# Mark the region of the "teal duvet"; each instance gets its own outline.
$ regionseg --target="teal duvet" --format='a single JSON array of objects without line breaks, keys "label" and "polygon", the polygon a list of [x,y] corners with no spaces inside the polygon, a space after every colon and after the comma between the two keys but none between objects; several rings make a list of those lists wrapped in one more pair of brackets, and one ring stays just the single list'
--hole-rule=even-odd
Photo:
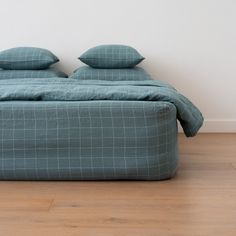
[{"label": "teal duvet", "polygon": [[133,179],[156,180],[166,179],[172,177],[176,171],[178,161],[177,142],[177,132],[176,117],[179,120],[187,136],[194,136],[202,125],[203,119],[198,109],[186,98],[170,86],[158,81],[121,81],[117,82],[101,81],[79,81],[71,79],[56,78],[38,79],[33,80],[23,79],[0,80],[0,179],[15,180],[84,180],[119,179]]}]

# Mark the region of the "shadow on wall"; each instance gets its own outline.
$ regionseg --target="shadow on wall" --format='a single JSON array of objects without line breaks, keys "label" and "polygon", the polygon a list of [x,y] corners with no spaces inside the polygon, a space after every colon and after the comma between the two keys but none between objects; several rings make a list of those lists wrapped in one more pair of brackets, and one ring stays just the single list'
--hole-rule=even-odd
[{"label": "shadow on wall", "polygon": [[[182,93],[187,97],[191,98],[192,101],[204,112],[204,107],[199,106],[205,103],[204,97],[208,97],[208,102],[213,102],[214,98],[208,96],[209,92],[208,93],[202,90],[202,88],[200,85],[199,80],[201,80],[202,75],[201,77],[200,73],[193,76],[193,72],[191,68],[186,65],[183,66],[173,61],[165,64],[165,60],[157,60],[154,58],[148,57],[148,60],[145,60],[140,66],[147,70],[154,80],[155,79],[160,80],[168,83],[175,87],[178,91]],[[201,94],[201,96],[198,95]]]}]

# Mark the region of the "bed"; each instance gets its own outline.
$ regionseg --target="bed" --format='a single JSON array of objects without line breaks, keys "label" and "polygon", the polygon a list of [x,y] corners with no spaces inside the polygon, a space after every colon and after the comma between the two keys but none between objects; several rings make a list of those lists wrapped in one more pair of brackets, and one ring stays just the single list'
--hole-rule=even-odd
[{"label": "bed", "polygon": [[23,79],[0,80],[0,180],[121,180],[125,179],[136,180],[162,180],[171,178],[175,175],[178,165],[177,124],[177,118],[180,122],[187,137],[195,136],[202,124],[203,119],[199,110],[186,98],[169,85],[158,81],[121,81],[117,82],[101,81],[78,81],[71,79],[57,78],[31,80]]}]

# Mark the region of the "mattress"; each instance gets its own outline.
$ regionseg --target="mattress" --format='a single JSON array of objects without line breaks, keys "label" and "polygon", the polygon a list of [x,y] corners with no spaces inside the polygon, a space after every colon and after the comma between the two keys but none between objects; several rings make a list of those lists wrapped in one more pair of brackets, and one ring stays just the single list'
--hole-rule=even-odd
[{"label": "mattress", "polygon": [[73,79],[55,78],[35,78],[31,80],[24,78],[20,79],[0,80],[0,180],[111,180],[116,179],[161,180],[170,178],[175,174],[178,163],[177,138],[177,118],[188,138],[196,135],[203,122],[202,114],[195,105],[171,86],[160,81],[149,80],[143,81],[81,81]]},{"label": "mattress", "polygon": [[178,164],[176,106],[169,102],[163,101],[107,101],[96,100],[94,101],[6,101],[0,102],[0,179],[5,180],[105,180],[120,179],[161,180],[170,178],[175,174]]}]

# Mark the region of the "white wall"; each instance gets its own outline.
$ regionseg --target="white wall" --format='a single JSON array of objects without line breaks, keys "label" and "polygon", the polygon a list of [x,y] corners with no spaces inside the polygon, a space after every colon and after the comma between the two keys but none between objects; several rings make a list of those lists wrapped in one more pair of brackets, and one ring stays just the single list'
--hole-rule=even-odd
[{"label": "white wall", "polygon": [[202,111],[206,119],[205,125],[202,131],[236,131],[236,14],[236,0],[82,0],[0,0],[0,50],[17,46],[35,46],[49,48],[62,60],[58,65],[67,72],[71,72],[81,64],[76,58],[88,48],[99,44],[114,43],[133,45],[147,58],[142,65],[156,78],[169,82],[194,102]]}]

